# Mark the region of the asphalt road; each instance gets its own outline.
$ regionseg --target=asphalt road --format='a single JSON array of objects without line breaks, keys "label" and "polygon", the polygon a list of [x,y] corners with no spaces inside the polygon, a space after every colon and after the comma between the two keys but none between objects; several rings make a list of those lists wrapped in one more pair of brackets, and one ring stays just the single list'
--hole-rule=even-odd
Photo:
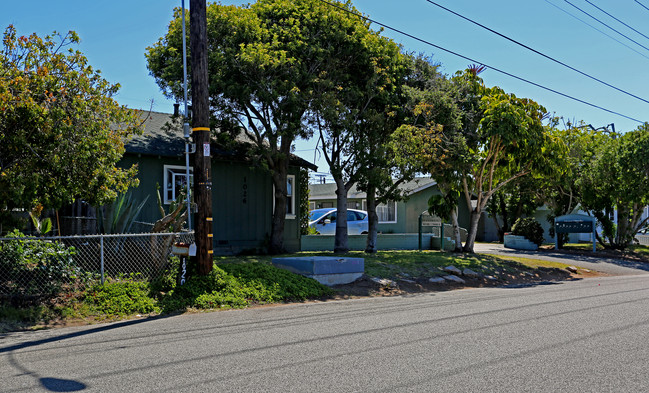
[{"label": "asphalt road", "polygon": [[0,392],[82,391],[95,392],[451,392],[649,392],[649,275],[626,275],[515,289],[497,288],[472,289],[388,298],[370,298],[195,314],[44,331],[14,333],[0,338]]}]

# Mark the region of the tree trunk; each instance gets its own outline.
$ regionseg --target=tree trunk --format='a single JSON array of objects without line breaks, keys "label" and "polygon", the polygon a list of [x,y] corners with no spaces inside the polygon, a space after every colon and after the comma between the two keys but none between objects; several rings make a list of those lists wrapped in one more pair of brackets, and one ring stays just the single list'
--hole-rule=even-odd
[{"label": "tree trunk", "polygon": [[[453,238],[455,241],[455,245],[454,252],[462,252],[462,246],[460,230],[458,219],[458,210],[457,205],[451,212],[451,220],[453,232]],[[443,232],[441,236],[444,236]]]},{"label": "tree trunk", "polygon": [[280,159],[275,169],[272,173],[272,177],[274,188],[274,209],[272,218],[270,242],[268,252],[271,254],[279,254],[285,252],[283,244],[284,232],[284,228],[286,212],[287,174],[287,163],[284,159]]},{"label": "tree trunk", "polygon": [[367,192],[367,196],[366,200],[367,204],[368,220],[368,232],[365,253],[376,253],[377,249],[378,218],[376,211],[376,188],[371,186],[370,186]]},{"label": "tree trunk", "polygon": [[481,213],[481,211],[477,208],[471,211],[470,222],[470,226],[467,237],[467,240],[463,248],[463,251],[469,253],[474,253],[474,246],[475,240],[477,233],[478,225]]},{"label": "tree trunk", "polygon": [[337,199],[337,208],[336,227],[335,238],[334,253],[339,254],[349,252],[348,242],[347,219],[347,190],[342,179],[335,179],[337,187],[336,193]]},{"label": "tree trunk", "polygon": [[[498,194],[497,196],[499,207],[500,205],[501,214],[503,221],[503,227],[498,226],[498,231],[499,241],[504,244],[504,233],[509,232],[509,219],[508,215],[506,202],[504,197],[502,194]],[[494,215],[494,219],[497,220],[497,215]]]}]

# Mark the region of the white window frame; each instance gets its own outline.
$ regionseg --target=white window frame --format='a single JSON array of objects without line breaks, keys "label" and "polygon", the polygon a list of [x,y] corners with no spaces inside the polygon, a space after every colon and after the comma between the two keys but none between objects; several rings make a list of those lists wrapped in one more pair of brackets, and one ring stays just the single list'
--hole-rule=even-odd
[{"label": "white window frame", "polygon": [[[389,201],[388,203],[390,203],[394,204],[394,220],[392,221],[381,221],[380,218],[378,224],[394,224],[398,222],[397,212],[398,212],[397,206],[397,202],[393,201]],[[367,202],[364,198],[362,201],[362,210],[367,211]],[[386,204],[382,203],[381,203],[376,206],[378,210],[379,206],[387,206]]]},{"label": "white window frame", "polygon": [[[287,210],[286,219],[296,219],[295,202],[295,190],[296,188],[295,175],[287,175]],[[288,210],[290,206],[290,211]],[[289,200],[290,197],[290,202]]]},{"label": "white window frame", "polygon": [[[172,179],[168,179],[171,171],[173,177],[186,177],[186,166],[170,165],[163,165],[163,204],[169,204],[174,201],[177,197],[176,182]],[[189,185],[191,188],[193,184],[193,169],[191,166],[189,169],[190,174]],[[172,194],[172,199],[169,199],[169,190]],[[171,189],[167,188],[171,184]]]},{"label": "white window frame", "polygon": [[[295,175],[287,175],[287,204],[289,201],[289,194],[288,196],[289,188],[289,183],[291,183],[290,192],[291,190],[290,199],[290,213],[287,205],[287,212],[285,216],[286,219],[296,219],[295,208],[295,192],[296,186],[295,179]],[[273,183],[272,191],[273,191],[272,195],[273,211],[274,213],[275,205],[275,187]]]}]

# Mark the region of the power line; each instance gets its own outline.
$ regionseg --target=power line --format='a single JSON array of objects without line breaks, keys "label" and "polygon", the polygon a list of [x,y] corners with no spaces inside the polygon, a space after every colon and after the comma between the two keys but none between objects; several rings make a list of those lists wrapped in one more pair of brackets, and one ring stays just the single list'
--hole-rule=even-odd
[{"label": "power line", "polygon": [[649,48],[641,44],[629,37],[608,25],[597,18],[593,16],[587,12],[583,10],[569,1],[567,0],[563,0],[567,3],[581,12],[585,14],[591,18],[597,21],[601,24],[620,35],[628,39],[628,40],[649,51]]},{"label": "power line", "polygon": [[647,100],[601,80],[563,62],[558,60],[535,49],[516,40],[494,30],[482,24],[462,15],[447,8],[431,0],[426,0],[427,2],[436,6],[461,18],[495,34],[526,49],[535,53],[545,58],[572,70],[580,74],[618,91],[649,104],[649,100]]},{"label": "power line", "polygon": [[614,37],[603,31],[575,15],[553,3],[548,0],[543,0],[547,3],[558,9],[563,12],[576,19],[602,34],[633,51],[634,52],[647,59],[649,59],[649,56],[648,56]]},{"label": "power line", "polygon": [[584,104],[627,119],[641,123],[645,122],[614,111],[610,110],[583,100],[558,91],[528,80],[510,73],[488,65],[484,63],[442,47],[403,31],[392,27],[365,16],[349,10],[336,4],[330,2],[326,0],[318,0],[322,2],[343,11],[361,18],[372,23],[410,38],[461,58],[469,61],[469,62],[481,64],[495,71],[513,78],[559,95],[564,97]]},{"label": "power line", "polygon": [[637,0],[633,0],[637,3],[642,7],[647,10],[649,11],[649,8]]},{"label": "power line", "polygon": [[603,13],[607,15],[618,22],[637,33],[647,39],[649,39],[649,36],[646,35],[619,19],[614,16],[593,3],[589,0],[583,0],[585,1]]}]

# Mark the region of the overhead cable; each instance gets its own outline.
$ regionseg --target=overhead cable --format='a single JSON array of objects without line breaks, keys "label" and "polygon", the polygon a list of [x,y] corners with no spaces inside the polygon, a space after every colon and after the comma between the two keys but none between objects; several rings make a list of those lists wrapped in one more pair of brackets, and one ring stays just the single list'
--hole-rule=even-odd
[{"label": "overhead cable", "polygon": [[347,13],[354,15],[367,21],[425,44],[456,56],[469,61],[469,62],[481,64],[492,70],[537,87],[564,97],[604,111],[639,123],[643,123],[645,122],[617,112],[569,95],[539,84],[489,65],[461,54],[432,43],[428,41],[382,23],[363,15],[349,10],[337,4],[324,0],[318,0],[322,2]]},{"label": "overhead cable", "polygon": [[427,2],[436,6],[461,18],[495,34],[526,49],[535,53],[545,58],[572,70],[580,74],[618,91],[649,104],[649,100],[640,97],[608,83],[596,77],[590,75],[580,70],[554,58],[516,40],[494,30],[482,24],[462,15],[447,8],[431,0],[426,0]]},{"label": "overhead cable", "polygon": [[593,29],[615,41],[624,46],[643,57],[649,60],[649,56],[648,56],[614,37],[604,31],[603,31],[582,19],[566,10],[553,3],[548,0],[543,0],[547,3],[574,18],[585,24]]},{"label": "overhead cable", "polygon": [[646,35],[619,19],[614,16],[593,3],[589,0],[583,0],[585,1],[600,11],[628,28],[647,39],[649,39],[649,36]]},{"label": "overhead cable", "polygon": [[639,1],[637,0],[633,0],[645,9],[649,11],[649,8],[643,4]]},{"label": "overhead cable", "polygon": [[569,1],[567,0],[563,0],[567,3],[581,12],[593,19],[597,21],[601,24],[632,42],[648,51],[649,51],[649,48],[643,45],[624,34],[613,28],[587,12],[583,10]]}]

